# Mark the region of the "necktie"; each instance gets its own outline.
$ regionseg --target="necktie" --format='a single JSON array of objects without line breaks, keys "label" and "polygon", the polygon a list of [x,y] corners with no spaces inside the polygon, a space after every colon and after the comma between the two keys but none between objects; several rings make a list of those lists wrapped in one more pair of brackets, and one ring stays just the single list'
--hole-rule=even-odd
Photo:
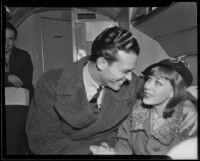
[{"label": "necktie", "polygon": [[92,98],[90,101],[90,103],[97,103],[97,100],[101,91],[103,88],[102,86],[98,86],[100,87],[98,88],[96,93]]}]

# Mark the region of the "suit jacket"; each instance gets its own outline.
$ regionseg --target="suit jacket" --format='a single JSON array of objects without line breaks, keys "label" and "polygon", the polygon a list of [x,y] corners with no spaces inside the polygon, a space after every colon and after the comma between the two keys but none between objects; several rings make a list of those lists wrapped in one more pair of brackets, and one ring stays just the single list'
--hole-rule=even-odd
[{"label": "suit jacket", "polygon": [[33,86],[32,82],[33,76],[33,67],[30,55],[25,51],[18,48],[14,47],[13,51],[10,55],[9,61],[8,66],[9,64],[9,72],[5,72],[5,87],[13,87],[13,84],[9,82],[8,81],[8,76],[9,74],[13,74],[19,77],[23,83],[23,88],[27,88],[29,91],[31,97],[33,94]]},{"label": "suit jacket", "polygon": [[98,113],[94,111],[94,105],[88,102],[83,81],[83,66],[88,62],[88,56],[79,61],[66,66],[64,68],[60,69],[51,70],[45,73],[39,80],[36,86],[35,92],[31,107],[30,107],[27,120],[26,129],[31,150],[36,154],[90,154],[89,146],[93,144],[99,145],[103,141],[107,142],[112,146],[114,146],[118,127],[122,121],[126,118],[136,100],[136,94],[141,84],[139,78],[134,75],[133,80],[130,84],[121,88],[120,91],[116,92],[106,88],[105,90],[105,94],[101,109]]}]

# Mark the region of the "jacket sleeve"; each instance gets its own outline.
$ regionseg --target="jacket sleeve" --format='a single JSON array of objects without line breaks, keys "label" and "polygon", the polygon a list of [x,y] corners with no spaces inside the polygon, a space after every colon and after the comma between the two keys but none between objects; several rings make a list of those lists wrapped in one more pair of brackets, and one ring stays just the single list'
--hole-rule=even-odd
[{"label": "jacket sleeve", "polygon": [[20,74],[22,82],[23,82],[23,86],[26,88],[31,89],[32,87],[33,71],[33,66],[30,55],[26,52],[25,51],[23,63],[21,70],[21,74]]},{"label": "jacket sleeve", "polygon": [[129,155],[133,154],[131,144],[130,142],[131,138],[131,133],[129,129],[130,129],[130,122],[129,118],[127,118],[118,129],[117,142],[114,148],[114,150],[116,153],[117,154],[125,154]]},{"label": "jacket sleeve", "polygon": [[61,128],[61,122],[59,117],[54,109],[56,97],[55,98],[56,85],[55,81],[50,80],[50,75],[52,78],[53,74],[49,72],[48,74],[44,74],[40,79],[37,84],[34,95],[32,103],[30,107],[27,120],[26,129],[27,134],[30,148],[34,154],[78,154],[76,153],[84,154],[89,153],[89,148],[88,148],[79,142],[75,142],[71,140],[68,136],[62,133]]},{"label": "jacket sleeve", "polygon": [[9,72],[5,72],[5,80],[4,84],[5,82],[5,87],[14,87],[14,85],[8,81],[8,77],[10,73]]}]

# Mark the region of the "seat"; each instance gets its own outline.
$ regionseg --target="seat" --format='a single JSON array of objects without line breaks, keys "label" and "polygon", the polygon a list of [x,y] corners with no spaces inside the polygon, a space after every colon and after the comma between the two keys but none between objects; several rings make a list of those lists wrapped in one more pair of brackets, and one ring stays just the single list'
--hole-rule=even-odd
[{"label": "seat", "polygon": [[5,89],[5,105],[21,105],[28,106],[29,104],[29,91],[27,89],[23,88],[7,87]]},{"label": "seat", "polygon": [[29,150],[28,145],[27,137],[26,135],[25,128],[28,110],[29,104],[29,92],[27,89],[21,88],[9,87],[5,87],[5,99],[6,127],[6,147],[7,155],[23,155],[27,154]]}]

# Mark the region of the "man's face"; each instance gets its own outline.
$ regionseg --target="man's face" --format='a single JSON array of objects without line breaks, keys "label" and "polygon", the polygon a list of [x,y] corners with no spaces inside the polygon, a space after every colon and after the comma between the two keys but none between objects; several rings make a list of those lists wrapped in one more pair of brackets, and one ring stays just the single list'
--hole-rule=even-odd
[{"label": "man's face", "polygon": [[117,54],[118,54],[118,60],[109,65],[108,62],[102,69],[101,74],[101,78],[104,86],[106,86],[116,91],[118,91],[122,85],[126,80],[131,81],[132,79],[132,72],[136,65],[137,59],[138,56],[134,53],[128,53],[124,51],[120,50],[119,50]]},{"label": "man's face", "polygon": [[15,44],[15,35],[14,31],[10,30],[11,29],[6,29],[5,38],[5,52],[8,53],[12,51]]}]

